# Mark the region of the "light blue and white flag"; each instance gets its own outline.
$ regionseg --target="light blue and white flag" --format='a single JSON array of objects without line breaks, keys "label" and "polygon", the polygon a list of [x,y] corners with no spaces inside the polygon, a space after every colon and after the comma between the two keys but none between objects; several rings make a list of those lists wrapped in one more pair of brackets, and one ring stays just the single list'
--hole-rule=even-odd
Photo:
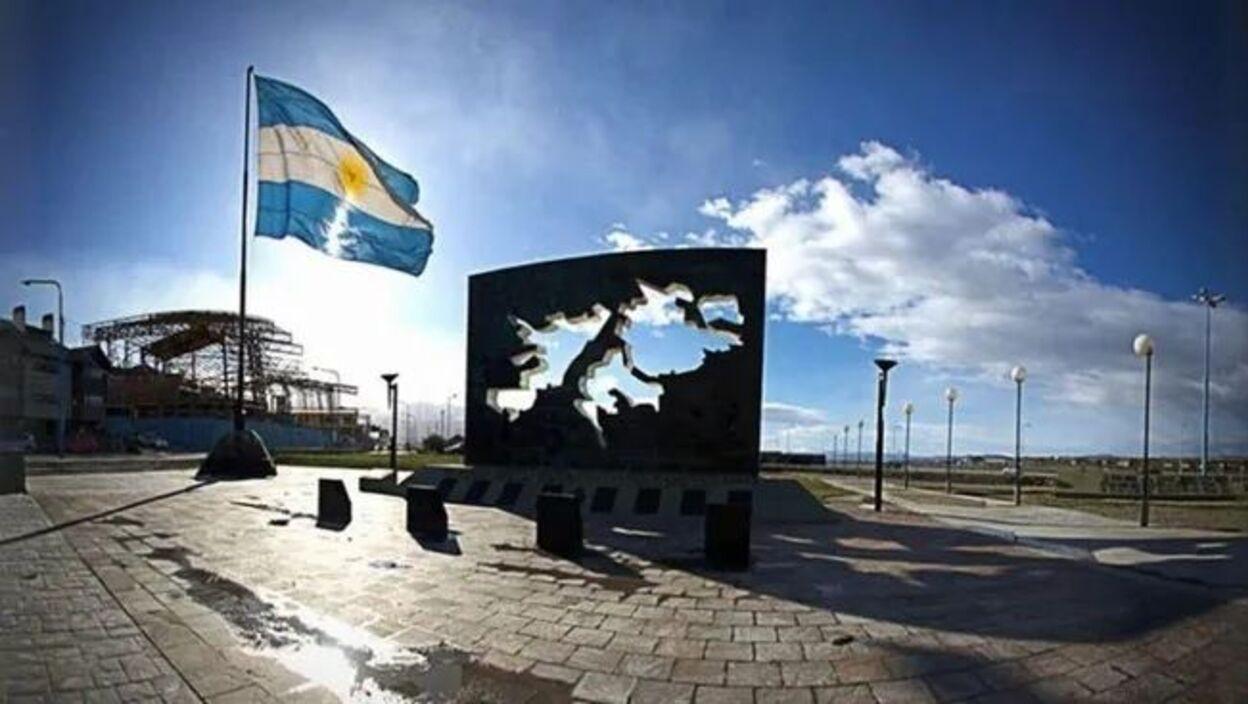
[{"label": "light blue and white flag", "polygon": [[414,275],[421,275],[432,248],[432,224],[414,209],[420,192],[415,179],[389,165],[343,128],[331,111],[315,97],[291,85],[257,75],[256,82],[259,128],[258,151],[258,206],[255,235],[281,239],[290,235],[332,256],[384,266]]}]

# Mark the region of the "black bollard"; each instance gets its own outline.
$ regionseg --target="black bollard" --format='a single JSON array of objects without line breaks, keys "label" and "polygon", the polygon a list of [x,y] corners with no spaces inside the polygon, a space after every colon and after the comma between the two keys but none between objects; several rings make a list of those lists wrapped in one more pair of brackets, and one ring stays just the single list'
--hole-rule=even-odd
[{"label": "black bollard", "polygon": [[536,508],[537,518],[537,543],[539,548],[547,552],[569,559],[575,559],[580,556],[583,548],[583,528],[580,510],[580,500],[576,495],[565,493],[543,493],[538,496]]},{"label": "black bollard", "polygon": [[339,531],[345,529],[350,523],[352,519],[352,505],[342,480],[334,479],[319,479],[318,484],[318,498],[317,527]]},{"label": "black bollard", "polygon": [[750,559],[751,505],[746,503],[707,504],[704,522],[705,558],[712,567],[729,570],[748,570]]},{"label": "black bollard", "polygon": [[414,485],[406,487],[406,519],[407,529],[410,534],[435,540],[445,540],[448,535],[448,520],[442,497],[436,488],[428,486]]}]

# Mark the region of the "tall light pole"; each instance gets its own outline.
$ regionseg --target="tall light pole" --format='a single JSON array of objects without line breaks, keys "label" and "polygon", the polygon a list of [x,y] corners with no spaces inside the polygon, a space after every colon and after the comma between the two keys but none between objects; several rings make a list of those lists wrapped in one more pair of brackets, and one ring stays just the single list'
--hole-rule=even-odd
[{"label": "tall light pole", "polygon": [[458,395],[457,393],[451,393],[446,400],[446,413],[445,417],[446,421],[445,435],[449,441],[449,439],[453,432],[453,425],[451,405]]},{"label": "tall light pole", "polygon": [[63,297],[63,288],[59,281],[52,279],[27,279],[22,281],[23,286],[44,285],[54,286],[57,292],[58,310],[57,316],[59,329],[58,340],[63,347],[65,344],[65,327]]},{"label": "tall light pole", "polygon": [[[58,399],[59,413],[56,436],[57,450],[58,456],[64,452],[66,428],[68,422],[69,408],[70,404],[67,400],[72,391],[68,390],[69,382],[61,375],[67,375],[69,371],[69,365],[62,365],[58,370],[58,379],[65,382],[59,385],[61,391],[65,391],[64,395],[58,392],[55,397]],[[57,292],[57,316],[59,328],[58,340],[62,347],[65,347],[64,322],[63,289],[59,281],[52,279],[26,279],[22,281],[24,286],[46,285],[55,287]]]},{"label": "tall light pole", "polygon": [[878,369],[878,382],[876,416],[875,461],[874,496],[874,511],[879,513],[882,509],[883,456],[884,448],[884,411],[887,387],[888,371],[898,363],[894,360],[884,359],[877,359],[873,361]]},{"label": "tall light pole", "polygon": [[856,463],[855,462],[856,469],[860,469],[862,464],[862,445],[864,420],[860,419],[858,422],[857,450]]},{"label": "tall light pole", "polygon": [[1149,437],[1150,415],[1151,379],[1152,362],[1154,351],[1154,344],[1151,338],[1146,334],[1138,334],[1133,341],[1133,352],[1138,357],[1143,357],[1145,361],[1144,427],[1143,443],[1141,503],[1140,524],[1143,528],[1148,526],[1149,516],[1150,481],[1149,470]]},{"label": "tall light pole", "polygon": [[1210,404],[1210,366],[1211,344],[1211,311],[1226,299],[1225,295],[1213,293],[1203,286],[1192,298],[1196,302],[1204,306],[1206,315],[1203,393],[1203,431],[1201,461],[1200,470],[1202,475],[1207,473],[1208,463]]},{"label": "tall light pole", "polygon": [[847,469],[849,465],[848,458],[848,445],[849,441],[850,425],[844,425],[843,434],[843,463]]},{"label": "tall light pole", "polygon": [[397,481],[397,432],[398,396],[397,373],[388,373],[380,375],[387,385],[387,400],[391,410],[390,458],[390,467],[394,476]]},{"label": "tall light pole", "polygon": [[948,403],[947,445],[946,468],[946,493],[951,493],[952,489],[951,477],[952,463],[952,449],[953,427],[954,405],[959,396],[959,391],[953,386],[946,388],[945,397]]},{"label": "tall light pole", "polygon": [[911,418],[914,410],[914,406],[912,402],[906,402],[902,409],[906,419],[905,430],[904,469],[904,488],[909,488],[910,480],[910,440]]},{"label": "tall light pole", "polygon": [[1010,377],[1016,384],[1016,408],[1015,441],[1014,492],[1014,501],[1016,506],[1021,506],[1021,417],[1022,389],[1027,373],[1026,369],[1021,365],[1017,365],[1010,371]]}]

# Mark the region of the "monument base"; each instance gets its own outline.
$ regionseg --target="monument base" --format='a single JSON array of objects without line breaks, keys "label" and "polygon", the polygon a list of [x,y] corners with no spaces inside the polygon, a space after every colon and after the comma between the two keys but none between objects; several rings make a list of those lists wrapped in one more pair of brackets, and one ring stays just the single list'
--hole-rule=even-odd
[{"label": "monument base", "polygon": [[234,430],[222,436],[202,463],[195,477],[200,480],[215,479],[227,480],[265,478],[276,475],[276,468],[261,437],[254,430]]}]

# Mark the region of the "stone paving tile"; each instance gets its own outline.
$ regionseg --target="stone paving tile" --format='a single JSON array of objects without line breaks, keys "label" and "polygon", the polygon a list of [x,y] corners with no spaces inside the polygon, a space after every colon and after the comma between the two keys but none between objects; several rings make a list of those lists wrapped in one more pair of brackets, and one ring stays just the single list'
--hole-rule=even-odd
[{"label": "stone paving tile", "polygon": [[748,643],[739,643],[719,641],[705,641],[704,658],[711,660],[744,661],[751,661],[754,657],[754,647]]},{"label": "stone paving tile", "polygon": [[724,683],[726,670],[726,662],[719,660],[676,660],[671,677],[673,681],[697,684],[715,685]]},{"label": "stone paving tile", "polygon": [[816,688],[815,693],[816,704],[878,704],[868,685],[864,684],[855,684],[832,687]]},{"label": "stone paving tile", "polygon": [[780,687],[783,683],[778,665],[767,663],[741,662],[728,662],[726,684],[737,686],[768,687]]},{"label": "stone paving tile", "polygon": [[761,688],[755,690],[755,704],[813,704],[814,700],[813,691],[803,688]]},{"label": "stone paving tile", "polygon": [[605,704],[626,704],[636,684],[636,680],[630,677],[609,675],[593,672],[589,672],[584,675],[573,691],[573,696],[580,700]]},{"label": "stone paving tile", "polygon": [[625,654],[621,651],[605,650],[588,646],[583,646],[577,648],[568,658],[566,664],[570,666],[588,670],[593,670],[608,673],[615,672]]},{"label": "stone paving tile", "polygon": [[[162,550],[194,554],[194,565],[401,646],[428,648],[445,641],[498,669],[580,688],[605,701],[733,700],[752,701],[997,700],[1148,699],[1151,690],[1197,701],[1238,701],[1241,683],[1226,674],[1242,663],[1248,609],[1227,595],[1193,595],[1182,586],[1114,574],[896,512],[873,515],[850,504],[837,508],[855,521],[755,527],[755,567],[732,576],[676,567],[666,558],[699,550],[700,531],[677,529],[663,542],[599,532],[587,521],[588,539],[614,566],[604,573],[534,552],[531,522],[490,508],[448,506],[462,553],[454,556],[423,549],[403,532],[402,503],[386,497],[354,494],[357,521],[343,533],[318,531],[299,517],[278,528],[268,523],[279,511],[290,517],[315,508],[315,477],[337,475],[353,486],[357,473],[285,468],[275,480],[217,485],[125,510],[115,522],[85,522],[60,533],[81,574],[40,570],[43,602],[15,604],[10,586],[21,581],[21,569],[0,573],[0,691],[6,697],[62,693],[78,699],[152,695],[183,678],[208,699],[267,701],[302,683],[303,700],[321,701],[333,694],[272,661],[241,655],[238,625],[189,596],[184,563],[151,557]],[[155,473],[141,476],[39,477],[32,480],[33,494],[55,520],[70,519],[188,486],[187,473]],[[0,561],[37,564],[47,558],[0,544]],[[1028,609],[1018,610],[1018,594],[1029,594]],[[3,661],[13,652],[36,657]]]},{"label": "stone paving tile", "polygon": [[33,534],[51,525],[43,511],[31,497],[23,495],[0,496],[0,701],[38,698],[55,701],[113,701],[148,697],[195,702],[199,699],[154,645],[141,636],[138,628],[109,588],[134,587],[114,577],[107,583],[87,566],[60,532]]},{"label": "stone paving tile", "polygon": [[697,687],[694,700],[695,704],[752,704],[754,700],[753,690],[748,687],[728,687],[703,685]]}]

